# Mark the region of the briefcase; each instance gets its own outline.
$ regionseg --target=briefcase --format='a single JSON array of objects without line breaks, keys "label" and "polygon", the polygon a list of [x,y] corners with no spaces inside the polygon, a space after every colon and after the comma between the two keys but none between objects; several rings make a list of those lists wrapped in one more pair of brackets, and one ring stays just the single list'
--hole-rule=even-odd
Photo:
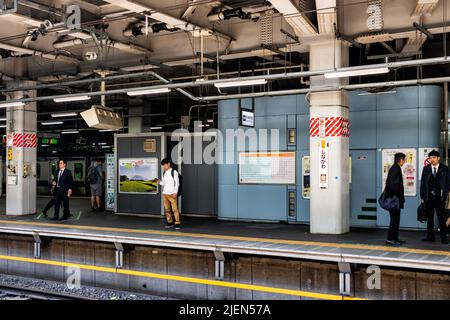
[{"label": "briefcase", "polygon": [[424,203],[421,203],[417,209],[417,220],[422,223],[426,222],[427,220],[427,216],[426,207]]}]

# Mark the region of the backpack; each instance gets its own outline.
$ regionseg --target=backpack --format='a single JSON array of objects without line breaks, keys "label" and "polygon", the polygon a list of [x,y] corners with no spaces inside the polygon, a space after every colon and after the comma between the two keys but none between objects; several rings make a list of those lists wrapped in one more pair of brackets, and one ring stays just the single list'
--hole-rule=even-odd
[{"label": "backpack", "polygon": [[[182,195],[183,185],[183,176],[177,171],[178,172],[179,180],[179,185],[178,189],[177,194],[178,197]],[[174,179],[174,172],[177,170],[173,169],[171,171],[172,178]]]},{"label": "backpack", "polygon": [[87,173],[86,180],[87,184],[95,184],[97,181],[97,172],[96,167],[92,166],[90,166]]}]

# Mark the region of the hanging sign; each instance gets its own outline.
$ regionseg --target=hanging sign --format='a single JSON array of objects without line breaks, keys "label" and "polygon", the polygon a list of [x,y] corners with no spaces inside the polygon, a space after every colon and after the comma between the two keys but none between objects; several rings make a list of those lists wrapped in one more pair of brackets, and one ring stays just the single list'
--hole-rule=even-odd
[{"label": "hanging sign", "polygon": [[329,145],[327,141],[325,140],[321,140],[320,143],[319,151],[320,153],[319,157],[320,161],[319,170],[319,185],[321,189],[328,189],[329,185],[329,163],[328,159],[329,153]]}]

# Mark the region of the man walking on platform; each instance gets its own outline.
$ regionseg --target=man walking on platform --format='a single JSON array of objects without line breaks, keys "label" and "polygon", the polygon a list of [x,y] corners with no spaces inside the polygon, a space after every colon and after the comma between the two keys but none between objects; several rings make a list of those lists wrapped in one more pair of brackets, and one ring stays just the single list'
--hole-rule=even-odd
[{"label": "man walking on platform", "polygon": [[50,220],[59,220],[59,213],[61,202],[63,205],[63,215],[60,220],[67,220],[70,216],[69,203],[69,199],[72,194],[73,183],[73,179],[72,174],[70,170],[66,168],[67,163],[66,160],[60,160],[58,163],[59,169],[56,173],[53,182],[54,187],[55,185],[55,216]]},{"label": "man walking on platform", "polygon": [[426,166],[423,170],[420,191],[420,196],[426,207],[427,213],[427,237],[421,240],[428,242],[435,242],[434,213],[435,211],[439,222],[441,241],[444,244],[448,244],[445,208],[446,201],[448,200],[448,194],[450,187],[450,175],[448,167],[440,162],[440,153],[434,150],[429,153],[429,160],[430,164]]}]

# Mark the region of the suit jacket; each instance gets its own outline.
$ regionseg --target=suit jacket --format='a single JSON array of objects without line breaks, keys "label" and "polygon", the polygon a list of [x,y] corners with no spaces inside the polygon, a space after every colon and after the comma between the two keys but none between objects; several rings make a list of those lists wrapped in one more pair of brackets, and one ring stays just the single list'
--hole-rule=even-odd
[{"label": "suit jacket", "polygon": [[402,170],[399,164],[395,163],[396,164],[392,165],[388,173],[386,184],[385,191],[388,196],[394,196],[394,195],[398,197],[400,201],[400,208],[402,209],[405,201],[404,192],[404,188]]},{"label": "suit jacket", "polygon": [[[441,189],[441,193],[440,196],[444,203],[447,199],[450,188],[450,179],[449,168],[444,164],[440,163],[439,168],[437,173]],[[422,174],[420,190],[420,196],[422,200],[427,201],[429,192],[429,181],[432,175],[432,165],[427,165],[423,170]]]},{"label": "suit jacket", "polygon": [[71,171],[69,169],[65,168],[60,178],[60,180],[58,183],[58,178],[60,170],[58,169],[55,174],[54,179],[53,181],[56,182],[57,186],[65,192],[69,191],[68,190],[73,188],[73,179]]}]

